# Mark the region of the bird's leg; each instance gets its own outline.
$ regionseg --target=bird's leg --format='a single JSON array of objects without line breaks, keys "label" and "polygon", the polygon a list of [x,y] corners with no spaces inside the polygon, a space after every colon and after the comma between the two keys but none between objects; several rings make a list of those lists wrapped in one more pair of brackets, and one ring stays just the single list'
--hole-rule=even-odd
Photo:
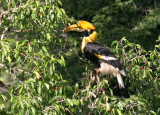
[{"label": "bird's leg", "polygon": [[[100,72],[99,68],[94,68],[95,73],[96,71],[96,75],[95,75],[97,80],[96,83],[98,84],[100,81],[99,72]],[[96,94],[98,95],[100,92],[100,87],[97,87]]]},{"label": "bird's leg", "polygon": [[97,82],[98,84],[100,80],[99,76],[99,72],[100,72],[99,68],[94,68],[94,69],[96,73]]},{"label": "bird's leg", "polygon": [[92,83],[95,81],[95,76],[93,71],[91,69],[90,74],[91,79],[90,77],[90,79]]}]

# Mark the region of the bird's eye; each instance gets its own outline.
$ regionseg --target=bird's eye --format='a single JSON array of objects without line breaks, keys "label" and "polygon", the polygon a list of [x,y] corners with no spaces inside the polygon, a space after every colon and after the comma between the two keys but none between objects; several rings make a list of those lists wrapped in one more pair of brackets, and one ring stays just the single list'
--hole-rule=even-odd
[{"label": "bird's eye", "polygon": [[90,34],[91,29],[87,28],[87,30]]}]

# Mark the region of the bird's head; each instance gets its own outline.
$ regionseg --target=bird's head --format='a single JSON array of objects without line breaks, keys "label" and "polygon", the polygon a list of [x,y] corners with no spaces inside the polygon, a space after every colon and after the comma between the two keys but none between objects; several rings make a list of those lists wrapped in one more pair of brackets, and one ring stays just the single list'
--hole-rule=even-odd
[{"label": "bird's head", "polygon": [[96,29],[92,24],[86,21],[78,21],[78,23],[76,24],[71,25],[65,29],[65,32],[73,31],[80,32],[84,32],[85,33],[85,37],[83,37],[81,48],[82,52],[84,52],[84,49],[88,42],[94,42],[96,40],[97,36],[97,32],[95,31]]},{"label": "bird's head", "polygon": [[65,29],[65,32],[73,31],[80,32],[86,31],[89,32],[97,29],[90,23],[86,21],[78,21],[78,23],[76,24],[71,25]]}]

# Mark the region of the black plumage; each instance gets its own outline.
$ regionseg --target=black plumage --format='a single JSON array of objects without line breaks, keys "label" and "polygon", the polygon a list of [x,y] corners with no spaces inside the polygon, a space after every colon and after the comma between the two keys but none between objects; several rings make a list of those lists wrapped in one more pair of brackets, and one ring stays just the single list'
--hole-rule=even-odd
[{"label": "black plumage", "polygon": [[116,56],[107,48],[101,44],[96,42],[89,42],[84,49],[84,54],[86,58],[99,67],[100,67],[101,62],[102,63],[106,63],[112,65],[114,67],[120,69],[118,70],[122,70],[123,69],[121,63],[120,64],[119,60],[108,60],[100,59],[94,55],[97,54],[103,56],[111,57],[116,58]]}]

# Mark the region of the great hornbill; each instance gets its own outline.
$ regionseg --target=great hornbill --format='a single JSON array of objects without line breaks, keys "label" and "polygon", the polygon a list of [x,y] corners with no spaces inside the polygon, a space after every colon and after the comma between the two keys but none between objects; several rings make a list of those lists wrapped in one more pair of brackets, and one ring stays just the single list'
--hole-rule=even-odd
[{"label": "great hornbill", "polygon": [[80,32],[84,32],[87,33],[87,36],[83,37],[82,43],[81,46],[82,53],[84,53],[85,57],[97,66],[98,66],[98,70],[103,74],[105,75],[107,74],[111,74],[116,77],[119,85],[120,90],[122,91],[122,95],[125,97],[126,94],[125,89],[125,88],[122,77],[121,75],[126,76],[126,74],[121,64],[114,54],[107,48],[103,45],[99,43],[95,42],[95,41],[97,38],[97,32],[95,31],[96,29],[92,24],[86,21],[80,21],[76,24],[71,25],[65,29],[65,32],[74,31]]}]

